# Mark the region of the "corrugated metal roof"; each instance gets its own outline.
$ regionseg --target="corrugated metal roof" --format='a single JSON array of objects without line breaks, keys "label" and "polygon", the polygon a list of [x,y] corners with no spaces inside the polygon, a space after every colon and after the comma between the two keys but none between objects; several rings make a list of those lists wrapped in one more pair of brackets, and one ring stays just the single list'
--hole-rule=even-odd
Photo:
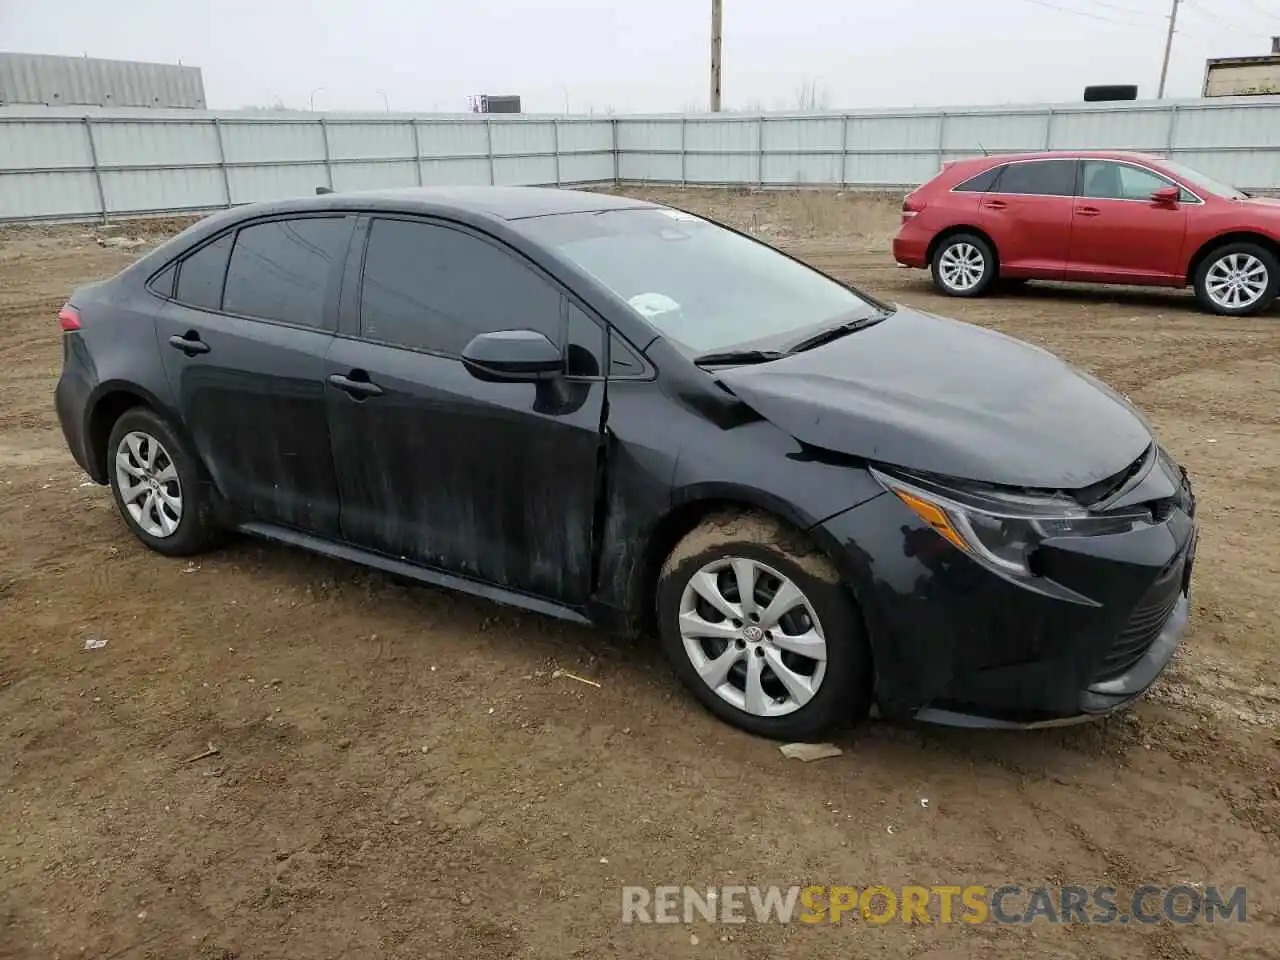
[{"label": "corrugated metal roof", "polygon": [[201,69],[194,67],[141,62],[0,52],[0,104],[91,105],[204,109],[206,105]]}]

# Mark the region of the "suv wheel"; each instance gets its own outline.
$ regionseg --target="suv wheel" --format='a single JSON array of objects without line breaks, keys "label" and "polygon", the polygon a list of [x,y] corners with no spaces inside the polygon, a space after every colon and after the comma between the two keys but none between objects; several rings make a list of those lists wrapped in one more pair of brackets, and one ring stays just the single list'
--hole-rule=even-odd
[{"label": "suv wheel", "polygon": [[132,532],[151,549],[169,556],[184,556],[200,552],[212,544],[217,534],[208,483],[199,462],[165,420],[149,409],[137,407],[125,412],[115,423],[108,441],[108,471],[111,488],[119,511]]},{"label": "suv wheel", "polygon": [[782,740],[809,740],[844,722],[864,717],[871,697],[871,661],[859,613],[830,561],[799,535],[768,516],[746,513],[718,515],[705,521],[680,541],[663,566],[657,593],[658,624],[664,648],[684,684],[716,716],[751,733]]},{"label": "suv wheel", "polygon": [[1194,279],[1195,292],[1202,305],[1212,312],[1223,315],[1238,316],[1254,314],[1267,309],[1276,298],[1280,275],[1275,255],[1259,245],[1247,242],[1226,244],[1208,255],[1198,267]]},{"label": "suv wheel", "polygon": [[939,244],[934,253],[931,268],[933,280],[937,289],[945,295],[959,297],[977,297],[984,293],[996,277],[997,267],[995,255],[989,244],[979,236],[968,234],[957,234],[947,238]]}]

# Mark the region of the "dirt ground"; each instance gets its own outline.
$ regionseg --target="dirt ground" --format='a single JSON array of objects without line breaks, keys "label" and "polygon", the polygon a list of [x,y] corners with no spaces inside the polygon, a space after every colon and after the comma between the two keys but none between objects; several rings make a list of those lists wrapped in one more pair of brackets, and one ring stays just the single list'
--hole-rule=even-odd
[{"label": "dirt ground", "polygon": [[[881,297],[991,326],[1050,348],[1130,394],[1194,477],[1203,521],[1192,625],[1176,665],[1136,709],[1095,725],[1029,733],[969,732],[871,723],[840,738],[844,756],[804,765],[708,717],[678,688],[653,642],[622,640],[435,590],[400,587],[362,569],[244,540],[188,564],[149,553],[123,528],[106,490],[87,482],[64,447],[51,403],[61,355],[55,314],[71,287],[122,268],[137,251],[101,245],[92,226],[9,228],[0,238],[0,957],[311,958],[881,957],[1151,958],[1280,957],[1280,700],[1275,653],[1280,621],[1280,312],[1231,321],[1199,314],[1187,294],[1033,285],[1018,293],[969,303],[935,297],[924,273],[895,269],[887,253],[896,204],[856,195],[688,191],[661,196],[755,231]],[[752,884],[1066,884],[1247,886],[1248,923],[1176,926],[868,924],[622,925],[621,885]],[[152,242],[175,225],[156,222],[124,230]]]}]

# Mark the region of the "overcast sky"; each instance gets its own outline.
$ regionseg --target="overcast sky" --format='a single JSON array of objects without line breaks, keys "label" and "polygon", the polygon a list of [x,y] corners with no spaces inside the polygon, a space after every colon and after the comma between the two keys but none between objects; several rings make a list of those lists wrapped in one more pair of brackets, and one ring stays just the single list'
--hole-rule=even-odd
[{"label": "overcast sky", "polygon": [[[276,104],[319,109],[465,110],[472,93],[520,94],[526,112],[652,112],[707,108],[711,0],[159,0],[0,0],[0,50],[172,62],[201,66],[211,108]],[[810,89],[824,107],[844,108],[1078,100],[1087,83],[1138,83],[1142,97],[1155,95],[1170,0],[725,0],[723,105],[733,109],[794,109]],[[1268,53],[1270,34],[1280,34],[1280,0],[1183,0],[1167,95],[1198,96],[1206,58]]]}]

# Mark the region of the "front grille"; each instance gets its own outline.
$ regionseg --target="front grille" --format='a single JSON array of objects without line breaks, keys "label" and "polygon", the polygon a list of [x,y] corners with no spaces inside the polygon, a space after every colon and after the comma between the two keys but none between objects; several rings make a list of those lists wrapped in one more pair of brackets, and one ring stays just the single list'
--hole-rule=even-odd
[{"label": "front grille", "polygon": [[1094,672],[1093,682],[1106,681],[1123,675],[1139,661],[1158,637],[1178,602],[1182,585],[1182,562],[1166,572],[1144,597]]}]

